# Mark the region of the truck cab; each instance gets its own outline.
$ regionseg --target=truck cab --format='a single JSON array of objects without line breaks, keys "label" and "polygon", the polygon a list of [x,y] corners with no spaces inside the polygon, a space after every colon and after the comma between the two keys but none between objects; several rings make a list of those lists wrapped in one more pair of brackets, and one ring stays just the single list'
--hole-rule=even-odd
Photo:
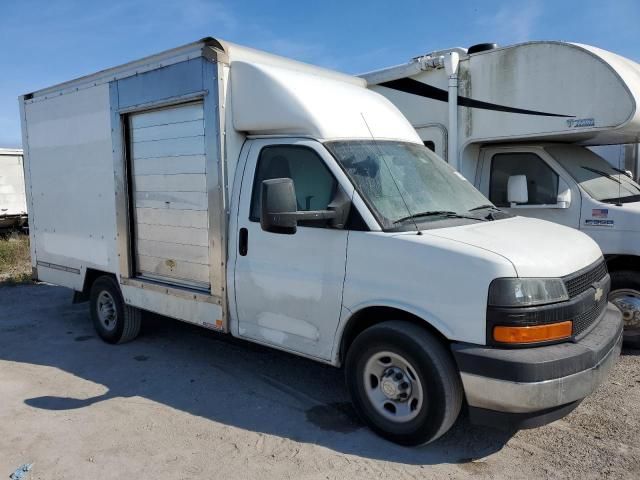
[{"label": "truck cab", "polygon": [[640,332],[640,186],[623,171],[616,169],[594,152],[579,145],[551,143],[482,146],[480,151],[475,184],[497,207],[514,214],[550,221],[581,230],[595,240],[603,250],[612,279],[611,301],[622,310],[626,326],[625,337],[629,343],[636,343]]}]

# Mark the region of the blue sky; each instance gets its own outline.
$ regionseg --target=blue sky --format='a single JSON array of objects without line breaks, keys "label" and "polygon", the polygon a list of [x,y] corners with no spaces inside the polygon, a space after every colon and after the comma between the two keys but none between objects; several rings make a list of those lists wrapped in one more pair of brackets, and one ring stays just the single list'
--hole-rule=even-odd
[{"label": "blue sky", "polygon": [[446,2],[408,0],[384,1],[325,0],[316,2],[255,0],[126,0],[87,1],[77,0],[0,0],[0,146],[19,146],[21,142],[17,97],[21,94],[208,36],[214,36],[350,73],[358,73],[405,62],[412,57],[437,49],[491,41],[504,45],[527,40],[566,40],[592,44],[640,61],[640,1],[636,0],[495,0]]}]

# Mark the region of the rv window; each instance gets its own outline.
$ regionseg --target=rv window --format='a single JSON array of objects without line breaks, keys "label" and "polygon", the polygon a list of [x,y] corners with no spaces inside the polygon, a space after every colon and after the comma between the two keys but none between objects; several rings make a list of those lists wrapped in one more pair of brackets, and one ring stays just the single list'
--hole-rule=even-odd
[{"label": "rv window", "polygon": [[435,143],[432,141],[424,141],[424,146],[428,148],[430,150],[434,152],[435,152]]},{"label": "rv window", "polygon": [[558,176],[537,154],[526,152],[519,152],[515,153],[502,153],[494,155],[492,159],[490,182],[490,200],[496,205],[502,207],[508,207],[507,190],[507,183],[510,176],[517,175],[526,175],[529,200],[527,205],[553,205],[557,204],[558,184]]},{"label": "rv window", "polygon": [[[260,198],[262,181],[275,178],[291,178],[294,182],[297,200],[297,207],[299,211],[326,210],[328,205],[334,197],[337,187],[336,180],[316,152],[309,148],[289,145],[274,145],[262,149],[259,156],[253,185],[250,220],[260,222]],[[322,227],[327,225],[326,221],[299,222],[299,226],[309,226]]]}]

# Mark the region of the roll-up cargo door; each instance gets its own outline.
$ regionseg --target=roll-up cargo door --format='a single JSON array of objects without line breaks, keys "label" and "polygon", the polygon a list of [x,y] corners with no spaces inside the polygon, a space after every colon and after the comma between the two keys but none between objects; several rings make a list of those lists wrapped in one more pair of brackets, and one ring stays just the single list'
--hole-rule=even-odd
[{"label": "roll-up cargo door", "polygon": [[191,103],[185,105],[129,115],[131,181],[133,214],[133,245],[136,275],[163,282],[208,290],[210,285],[209,232],[204,132],[203,103]]}]

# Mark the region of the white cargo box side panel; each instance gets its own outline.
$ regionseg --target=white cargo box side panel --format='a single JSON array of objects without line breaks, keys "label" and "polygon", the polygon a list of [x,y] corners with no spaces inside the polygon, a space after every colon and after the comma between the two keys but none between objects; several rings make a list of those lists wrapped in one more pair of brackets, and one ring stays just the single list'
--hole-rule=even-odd
[{"label": "white cargo box side panel", "polygon": [[115,203],[109,91],[109,84],[103,84],[62,95],[53,95],[25,101],[24,110],[25,157],[30,192],[30,230],[33,260],[37,267],[39,279],[81,290],[85,269],[90,267],[113,273],[117,272]]},{"label": "white cargo box side panel", "polygon": [[4,216],[22,215],[26,215],[27,211],[25,192],[25,186],[22,155],[17,153],[4,153],[0,150],[0,218]]}]

